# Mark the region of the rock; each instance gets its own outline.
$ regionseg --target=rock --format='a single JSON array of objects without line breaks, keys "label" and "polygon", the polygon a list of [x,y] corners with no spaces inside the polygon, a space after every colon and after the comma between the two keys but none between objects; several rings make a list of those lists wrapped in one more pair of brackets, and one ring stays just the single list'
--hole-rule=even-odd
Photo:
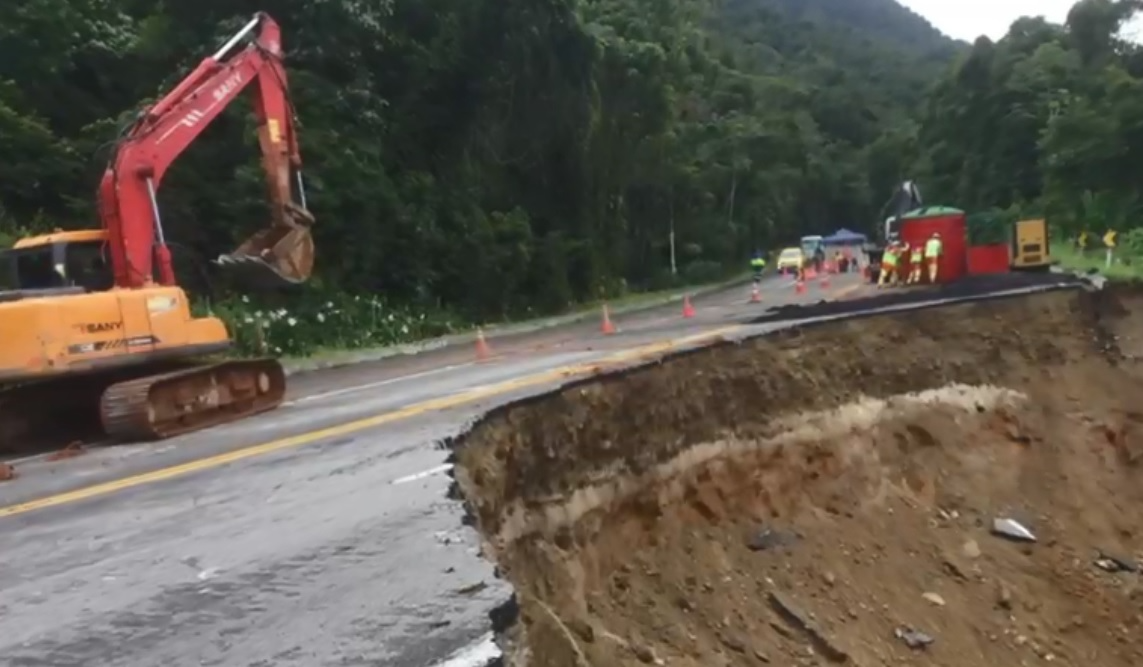
[{"label": "rock", "polygon": [[1097,554],[1095,562],[1096,566],[1108,572],[1129,572],[1134,573],[1139,570],[1138,564],[1133,560],[1125,558],[1100,550]]},{"label": "rock", "polygon": [[781,596],[774,592],[769,592],[768,599],[770,605],[784,621],[804,634],[810,640],[810,648],[833,662],[846,662],[850,659],[848,653],[839,647],[810,621],[807,617]]},{"label": "rock", "polygon": [[1013,541],[1026,542],[1035,542],[1038,540],[1033,533],[1023,525],[1013,519],[1007,518],[995,518],[993,521],[992,530],[993,534]]},{"label": "rock", "polygon": [[899,627],[894,632],[895,636],[906,644],[910,648],[916,650],[923,650],[936,641],[934,638],[924,633],[908,627]]},{"label": "rock", "polygon": [[972,559],[976,559],[980,557],[982,553],[978,543],[974,540],[970,539],[966,541],[962,547],[962,552],[965,557]]},{"label": "rock", "polygon": [[761,662],[766,663],[770,663],[771,659],[765,653],[758,649],[754,649],[754,657]]},{"label": "rock", "polygon": [[946,604],[945,600],[938,594],[934,592],[926,592],[921,596],[929,602],[934,605],[942,607]]},{"label": "rock", "polygon": [[797,540],[796,536],[790,533],[780,531],[768,528],[760,528],[747,542],[747,547],[753,551],[761,551],[773,549],[791,545]]},{"label": "rock", "polygon": [[1002,583],[998,586],[997,593],[997,606],[1008,611],[1012,609],[1012,594],[1009,588]]},{"label": "rock", "polygon": [[657,664],[657,657],[651,648],[642,644],[631,644],[631,649],[634,655],[642,662],[646,664]]},{"label": "rock", "polygon": [[732,651],[742,654],[746,653],[746,644],[736,637],[727,636],[723,635],[720,639],[723,645]]},{"label": "rock", "polygon": [[595,634],[594,627],[588,622],[582,619],[573,619],[568,624],[570,629],[585,642],[589,643],[593,643],[595,639]]}]

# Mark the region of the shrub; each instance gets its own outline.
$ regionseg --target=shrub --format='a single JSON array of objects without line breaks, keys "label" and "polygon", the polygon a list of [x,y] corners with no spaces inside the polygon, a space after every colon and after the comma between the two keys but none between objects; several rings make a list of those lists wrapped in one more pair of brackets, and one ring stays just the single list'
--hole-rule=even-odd
[{"label": "shrub", "polygon": [[418,311],[410,308],[392,306],[375,297],[343,296],[322,299],[310,299],[287,303],[260,303],[248,297],[241,297],[200,305],[199,310],[208,310],[225,322],[235,343],[236,352],[241,355],[310,356],[324,349],[357,349],[388,346],[416,341],[452,333],[462,328],[460,322],[446,313]]}]

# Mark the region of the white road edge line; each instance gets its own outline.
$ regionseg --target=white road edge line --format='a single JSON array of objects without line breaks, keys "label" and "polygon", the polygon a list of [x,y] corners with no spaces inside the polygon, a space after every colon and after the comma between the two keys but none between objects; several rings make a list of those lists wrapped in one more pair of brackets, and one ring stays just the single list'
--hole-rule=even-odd
[{"label": "white road edge line", "polygon": [[444,464],[430,469],[409,475],[395,479],[391,484],[395,485],[407,483],[415,481],[450,471],[454,465],[451,464]]},{"label": "white road edge line", "polygon": [[489,633],[478,641],[456,652],[443,662],[437,663],[431,667],[483,667],[489,662],[501,656],[501,652],[494,642],[493,635]]},{"label": "white road edge line", "polygon": [[473,362],[461,363],[400,376],[365,384],[305,396],[283,403],[282,408],[316,400],[321,400],[337,396],[411,380],[418,379],[471,366]]}]

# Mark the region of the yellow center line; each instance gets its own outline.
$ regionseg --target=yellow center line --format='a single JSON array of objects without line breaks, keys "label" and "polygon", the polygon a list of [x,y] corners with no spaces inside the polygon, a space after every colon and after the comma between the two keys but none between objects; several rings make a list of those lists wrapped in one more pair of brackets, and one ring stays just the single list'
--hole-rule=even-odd
[{"label": "yellow center line", "polygon": [[0,518],[23,514],[37,510],[73,503],[222,466],[247,459],[309,444],[325,439],[343,436],[431,412],[456,407],[521,389],[599,371],[602,366],[645,360],[680,347],[714,340],[740,329],[742,325],[732,325],[711,330],[695,335],[640,346],[607,356],[600,360],[564,366],[550,370],[413,404],[390,412],[255,445],[156,470],[0,508]]}]

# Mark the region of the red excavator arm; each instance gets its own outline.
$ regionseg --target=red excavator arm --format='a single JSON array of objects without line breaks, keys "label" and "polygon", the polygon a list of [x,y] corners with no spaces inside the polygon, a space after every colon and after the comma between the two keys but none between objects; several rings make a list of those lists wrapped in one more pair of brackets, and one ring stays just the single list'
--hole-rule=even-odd
[{"label": "red excavator arm", "polygon": [[[294,115],[288,97],[287,78],[283,67],[279,25],[269,16],[261,12],[215,54],[203,60],[194,71],[152,107],[143,112],[121,138],[102,179],[99,194],[99,212],[108,236],[116,286],[132,289],[153,283],[156,265],[160,285],[176,284],[170,253],[165,240],[157,199],[157,191],[168,168],[227,106],[252,84],[259,139],[272,209],[271,225],[255,234],[232,253],[216,260],[222,266],[244,268],[249,275],[274,282],[297,283],[308,279],[313,267],[312,217],[306,209]],[[255,38],[239,50],[240,43],[253,34]],[[295,178],[298,200],[294,197]]]}]

